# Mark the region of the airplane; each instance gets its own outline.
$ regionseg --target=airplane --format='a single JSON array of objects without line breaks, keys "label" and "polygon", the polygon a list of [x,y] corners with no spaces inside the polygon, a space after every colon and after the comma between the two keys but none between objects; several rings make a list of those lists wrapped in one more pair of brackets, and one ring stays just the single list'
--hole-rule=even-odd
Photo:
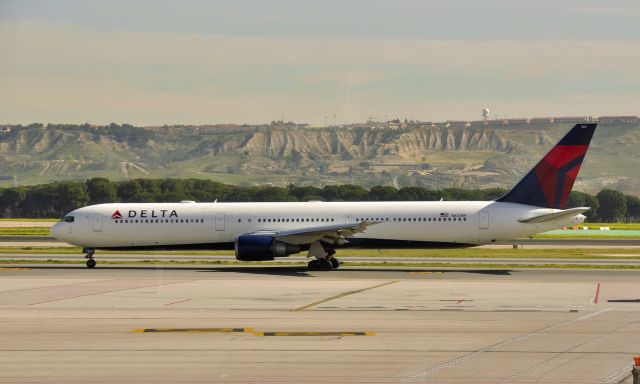
[{"label": "airplane", "polygon": [[340,267],[340,261],[334,257],[336,250],[344,247],[393,248],[471,247],[522,237],[584,222],[588,207],[565,208],[597,124],[576,124],[508,193],[493,201],[427,201],[347,202],[197,203],[189,200],[176,203],[109,203],[82,207],[67,214],[51,228],[52,237],[83,248],[88,268],[95,268],[94,250],[139,249],[235,249],[236,260],[244,261],[266,261],[306,251],[309,258],[308,269],[325,271]]}]

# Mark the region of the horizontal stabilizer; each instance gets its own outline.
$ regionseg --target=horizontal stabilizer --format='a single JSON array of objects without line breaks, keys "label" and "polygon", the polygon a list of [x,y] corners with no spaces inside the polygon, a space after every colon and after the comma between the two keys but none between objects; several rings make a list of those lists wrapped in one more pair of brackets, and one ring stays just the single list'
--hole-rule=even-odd
[{"label": "horizontal stabilizer", "polygon": [[585,212],[591,208],[589,207],[577,207],[552,213],[540,215],[532,217],[519,219],[519,222],[524,223],[538,223],[567,218],[572,217]]}]

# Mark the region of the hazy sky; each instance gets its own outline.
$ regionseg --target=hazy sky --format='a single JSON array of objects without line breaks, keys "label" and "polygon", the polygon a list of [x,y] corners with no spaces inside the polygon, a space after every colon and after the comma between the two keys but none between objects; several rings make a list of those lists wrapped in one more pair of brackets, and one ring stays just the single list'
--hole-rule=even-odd
[{"label": "hazy sky", "polygon": [[267,122],[279,118],[322,125],[326,115],[331,123],[335,113],[338,123],[397,117],[422,120],[479,119],[483,106],[502,117],[640,114],[640,1],[547,0],[525,1],[508,0],[298,1],[113,1],[0,1],[0,123],[56,122],[61,123],[91,123],[126,122],[139,125]]}]

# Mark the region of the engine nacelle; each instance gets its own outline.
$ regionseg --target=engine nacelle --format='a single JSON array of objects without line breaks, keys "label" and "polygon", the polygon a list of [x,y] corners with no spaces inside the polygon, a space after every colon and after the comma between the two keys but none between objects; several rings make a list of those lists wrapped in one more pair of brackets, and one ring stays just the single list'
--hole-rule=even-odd
[{"label": "engine nacelle", "polygon": [[302,251],[298,245],[290,244],[275,240],[272,236],[264,235],[241,235],[236,238],[235,245],[235,255],[237,260],[246,261],[257,261],[274,260],[275,257],[282,257]]}]

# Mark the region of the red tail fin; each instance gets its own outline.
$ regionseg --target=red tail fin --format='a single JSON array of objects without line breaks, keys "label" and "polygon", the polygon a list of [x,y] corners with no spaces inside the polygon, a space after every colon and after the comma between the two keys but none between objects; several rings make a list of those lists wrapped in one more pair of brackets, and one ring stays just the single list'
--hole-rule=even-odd
[{"label": "red tail fin", "polygon": [[517,185],[511,191],[496,201],[517,203],[545,207],[561,209],[565,208],[572,188],[581,166],[597,124],[577,124],[572,128]]}]

